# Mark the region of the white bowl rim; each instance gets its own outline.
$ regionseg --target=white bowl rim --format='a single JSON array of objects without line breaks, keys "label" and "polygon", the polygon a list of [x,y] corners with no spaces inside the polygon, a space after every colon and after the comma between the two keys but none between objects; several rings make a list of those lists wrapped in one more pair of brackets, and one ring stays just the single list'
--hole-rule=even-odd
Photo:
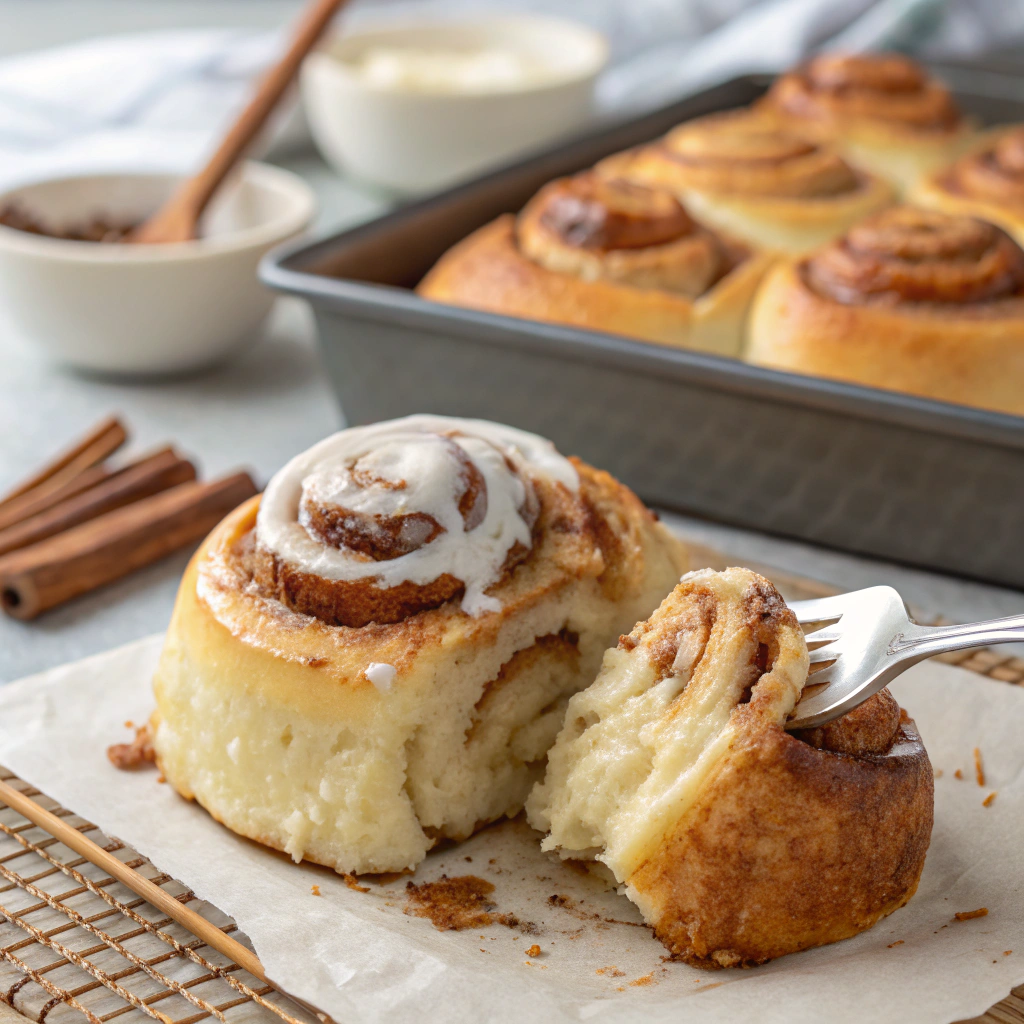
[{"label": "white bowl rim", "polygon": [[[378,15],[361,20],[354,26],[330,33],[305,60],[312,65],[331,70],[339,78],[369,93],[432,101],[477,102],[491,98],[523,95],[534,96],[568,87],[596,77],[607,65],[610,55],[610,45],[606,35],[585,23],[558,16],[539,13],[507,11],[489,14],[484,13],[463,18],[441,14],[433,16],[425,14],[403,18],[382,18]],[[379,35],[403,35],[410,32],[450,28],[459,30],[498,29],[504,25],[528,26],[546,33],[557,32],[583,38],[591,45],[593,52],[590,58],[577,69],[570,69],[532,85],[495,89],[484,92],[431,91],[420,92],[366,83],[348,64],[328,51],[335,42],[358,44],[361,37]]]},{"label": "white bowl rim", "polygon": [[[276,192],[291,203],[291,210],[271,220],[238,231],[182,242],[151,244],[107,244],[39,235],[0,224],[0,247],[44,257],[74,261],[117,264],[122,262],[145,263],[199,260],[272,245],[301,231],[308,226],[315,213],[316,199],[312,189],[301,177],[280,167],[249,160],[240,165],[244,178],[256,186]],[[28,179],[0,193],[0,207],[16,198],[21,191],[37,185],[136,178],[185,178],[180,172],[166,170],[124,171],[111,170],[77,175],[73,174]]]}]

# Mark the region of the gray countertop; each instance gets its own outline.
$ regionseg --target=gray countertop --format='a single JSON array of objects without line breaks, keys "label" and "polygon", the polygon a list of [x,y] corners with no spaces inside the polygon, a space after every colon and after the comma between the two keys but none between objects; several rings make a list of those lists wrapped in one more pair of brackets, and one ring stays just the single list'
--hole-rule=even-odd
[{"label": "gray countertop", "polygon": [[[119,412],[131,430],[130,452],[172,441],[196,459],[206,477],[238,467],[248,468],[261,484],[290,457],[342,425],[342,415],[330,391],[317,353],[312,320],[304,306],[283,299],[251,348],[224,365],[202,375],[168,381],[133,384],[85,377],[51,366],[0,323],[0,493],[106,414]],[[0,617],[0,683],[158,631],[165,627],[188,553],[184,552],[27,624]],[[1024,595],[844,555],[683,517],[668,517],[683,534],[726,553],[737,561],[751,560],[851,588],[883,582],[895,585],[914,606],[961,621],[1024,611]],[[276,24],[299,6],[295,0],[50,0],[46,3],[0,0],[0,53],[110,32],[174,25],[231,23],[264,26]],[[311,182],[320,199],[319,231],[364,220],[387,208],[383,198],[331,174],[315,155],[300,155],[284,162]]]}]

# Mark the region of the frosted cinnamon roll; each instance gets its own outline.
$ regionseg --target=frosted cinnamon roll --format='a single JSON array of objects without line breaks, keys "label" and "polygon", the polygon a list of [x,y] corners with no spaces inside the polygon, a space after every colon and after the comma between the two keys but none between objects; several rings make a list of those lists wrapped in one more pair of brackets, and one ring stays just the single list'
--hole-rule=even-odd
[{"label": "frosted cinnamon roll", "polygon": [[910,198],[915,204],[948,213],[974,216],[1001,226],[1019,242],[1024,244],[1024,125],[992,132],[979,146],[947,168],[921,179],[911,191]]},{"label": "frosted cinnamon roll", "polygon": [[800,625],[770,582],[747,569],[690,572],[647,621],[641,622],[607,652],[596,682],[570,700],[564,726],[551,753],[545,781],[533,791],[526,807],[531,824],[548,834],[542,846],[570,859],[595,859],[606,865],[672,954],[698,967],[752,966],[792,952],[856,935],[906,903],[916,891],[930,838],[933,813],[932,767],[914,726],[886,690],[830,725],[795,736],[784,728],[808,678],[808,655]]},{"label": "frosted cinnamon roll", "polygon": [[832,140],[855,165],[875,172],[905,191],[923,174],[947,164],[972,143],[974,126],[964,117],[945,85],[933,78],[916,61],[899,54],[855,54],[827,53],[814,58],[778,78],[758,107],[759,111],[775,118],[780,125],[818,139]]},{"label": "frosted cinnamon roll", "polygon": [[342,872],[383,872],[414,867],[437,840],[464,838],[488,821],[519,811],[560,725],[567,698],[594,678],[603,648],[637,616],[649,612],[673,585],[685,560],[683,549],[630,492],[606,474],[559,454],[549,442],[523,431],[479,421],[419,416],[338,433],[295,459],[274,477],[263,496],[245,504],[221,523],[196,554],[183,580],[155,681],[154,749],[168,782],[240,835]]},{"label": "frosted cinnamon roll", "polygon": [[672,193],[588,172],[549,183],[516,218],[507,215],[478,230],[446,253],[418,286],[418,293],[433,300],[516,316],[574,325],[664,344],[734,355],[739,353],[746,312],[755,287],[769,264],[765,256],[696,222]]},{"label": "frosted cinnamon roll", "polygon": [[609,157],[596,166],[597,173],[671,191],[701,221],[759,248],[800,254],[836,237],[857,220],[893,202],[894,191],[888,183],[870,173],[853,168],[828,144],[815,142],[775,127],[771,122],[744,111],[712,115],[683,124],[653,144]]},{"label": "frosted cinnamon roll", "polygon": [[1024,396],[1019,385],[1024,376],[1024,252],[1002,229],[984,221],[909,207],[896,207],[856,225],[844,238],[799,261],[778,266],[768,275],[752,309],[747,359],[761,365],[838,379],[1001,411],[1024,414]]}]

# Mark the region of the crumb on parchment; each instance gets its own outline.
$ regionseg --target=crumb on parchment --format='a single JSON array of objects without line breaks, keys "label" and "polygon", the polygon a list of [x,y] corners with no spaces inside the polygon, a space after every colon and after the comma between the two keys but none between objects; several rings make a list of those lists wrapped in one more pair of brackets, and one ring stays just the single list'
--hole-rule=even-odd
[{"label": "crumb on parchment", "polygon": [[541,947],[537,944],[532,944],[526,951],[527,956],[534,958],[541,956]]},{"label": "crumb on parchment", "polygon": [[964,776],[962,770],[958,768],[954,772],[954,778],[962,780]]},{"label": "crumb on parchment", "polygon": [[989,912],[987,907],[983,907],[976,910],[963,912],[956,912],[954,916],[954,920],[959,921],[964,921],[987,916]]},{"label": "crumb on parchment", "polygon": [[985,798],[982,802],[982,806],[986,808],[992,806],[997,796],[997,791],[992,791]]},{"label": "crumb on parchment", "polygon": [[973,750],[973,755],[976,779],[978,787],[985,787],[986,780],[980,748],[976,747]]},{"label": "crumb on parchment", "polygon": [[319,885],[313,884],[311,887],[311,894],[318,897],[322,895]]}]

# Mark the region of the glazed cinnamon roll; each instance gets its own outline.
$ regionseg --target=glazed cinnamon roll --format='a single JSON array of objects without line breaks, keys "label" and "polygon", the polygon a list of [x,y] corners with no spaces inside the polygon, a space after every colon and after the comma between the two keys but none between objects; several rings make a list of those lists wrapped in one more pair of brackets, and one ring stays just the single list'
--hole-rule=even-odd
[{"label": "glazed cinnamon roll", "polygon": [[839,379],[999,411],[1024,414],[1024,395],[1019,384],[1024,377],[1024,252],[1004,231],[988,222],[909,207],[896,207],[857,224],[845,237],[801,261],[778,266],[767,277],[751,312],[748,360],[761,365]]},{"label": "glazed cinnamon roll", "polygon": [[659,343],[732,355],[739,353],[746,313],[752,294],[768,264],[766,257],[694,221],[672,193],[587,173],[549,183],[516,218],[507,215],[480,229],[446,253],[419,285],[418,293],[433,300],[526,318],[574,325]]},{"label": "glazed cinnamon roll", "polygon": [[682,124],[656,143],[607,158],[596,166],[597,173],[672,191],[700,221],[760,248],[801,254],[843,233],[853,222],[894,202],[894,188],[879,177],[850,166],[832,146],[801,137],[747,111],[736,111],[713,115]]},{"label": "glazed cinnamon roll", "polygon": [[596,682],[569,701],[565,724],[551,752],[545,781],[532,792],[527,807],[530,823],[547,834],[543,847],[570,859],[595,859],[605,864],[672,954],[700,968],[752,966],[792,952],[856,935],[906,903],[915,893],[929,843],[933,816],[933,771],[914,725],[886,690],[830,725],[795,736],[784,728],[808,678],[808,653],[800,626],[771,583],[749,570],[732,568],[720,573],[704,570],[688,574],[655,612],[608,651]]},{"label": "glazed cinnamon roll", "polygon": [[918,205],[949,213],[973,216],[998,224],[1024,245],[1024,126],[1016,126],[992,133],[973,150],[948,168],[925,177],[917,183],[910,193],[911,200]]},{"label": "glazed cinnamon roll", "polygon": [[900,54],[853,54],[825,53],[779,77],[757,108],[785,127],[815,138],[833,141],[853,163],[888,179],[905,191],[922,175],[949,163],[971,143],[975,132],[972,123],[962,114],[947,88],[911,59]]},{"label": "glazed cinnamon roll", "polygon": [[593,679],[604,647],[670,590],[686,560],[682,548],[631,493],[608,475],[560,455],[550,443],[532,434],[480,421],[419,416],[340,432],[296,458],[274,477],[263,496],[244,504],[221,523],[196,554],[183,580],[155,680],[154,744],[159,765],[171,785],[240,835],[345,873],[411,869],[442,838],[462,839],[490,820],[519,812],[560,726],[567,698]]}]

